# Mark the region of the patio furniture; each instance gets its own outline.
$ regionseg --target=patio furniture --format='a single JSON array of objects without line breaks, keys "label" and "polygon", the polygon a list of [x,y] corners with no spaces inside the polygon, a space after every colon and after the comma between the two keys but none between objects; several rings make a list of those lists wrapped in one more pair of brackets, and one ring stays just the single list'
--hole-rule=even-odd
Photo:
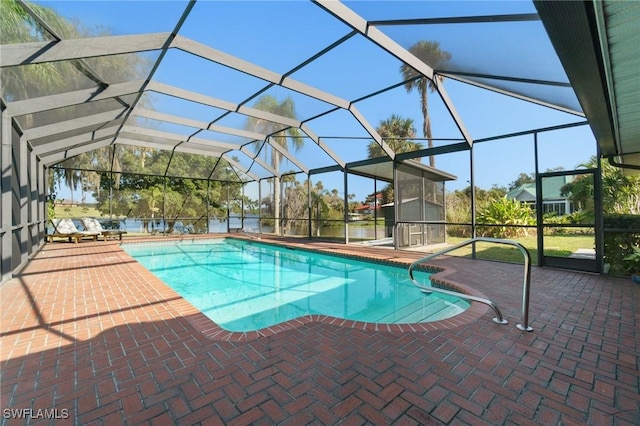
[{"label": "patio furniture", "polygon": [[84,231],[78,230],[73,221],[69,218],[63,218],[59,219],[53,219],[51,222],[54,229],[52,233],[47,235],[48,242],[53,242],[53,238],[56,237],[66,238],[70,241],[73,241],[77,244],[82,238],[89,237],[96,241],[99,234],[98,232]]},{"label": "patio furniture", "polygon": [[97,219],[93,218],[83,218],[82,221],[86,230],[93,232],[97,232],[102,235],[105,242],[110,237],[118,237],[121,242],[122,236],[127,233],[127,231],[104,229],[101,224]]}]

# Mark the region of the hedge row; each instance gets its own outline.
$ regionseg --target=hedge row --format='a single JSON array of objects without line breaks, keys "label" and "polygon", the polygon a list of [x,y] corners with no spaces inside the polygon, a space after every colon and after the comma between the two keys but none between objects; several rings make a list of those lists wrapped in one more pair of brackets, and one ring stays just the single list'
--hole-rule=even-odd
[{"label": "hedge row", "polygon": [[604,253],[605,263],[609,263],[611,266],[609,273],[615,275],[628,275],[623,258],[632,252],[634,246],[640,247],[640,215],[620,214],[609,214],[604,216]]}]

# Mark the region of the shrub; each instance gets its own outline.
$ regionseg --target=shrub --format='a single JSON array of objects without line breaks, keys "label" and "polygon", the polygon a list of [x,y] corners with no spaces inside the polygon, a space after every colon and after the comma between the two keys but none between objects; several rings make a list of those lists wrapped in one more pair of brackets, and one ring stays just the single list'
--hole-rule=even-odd
[{"label": "shrub", "polygon": [[626,271],[633,275],[640,275],[640,247],[633,247],[633,252],[622,259],[625,261],[625,267]]},{"label": "shrub", "polygon": [[478,230],[481,235],[489,237],[502,238],[510,238],[522,236],[528,236],[529,230],[525,227],[520,227],[535,225],[536,220],[534,212],[528,204],[512,199],[507,199],[506,196],[498,199],[492,199],[488,205],[478,213],[478,224],[496,225],[498,226],[479,226]]},{"label": "shrub", "polygon": [[[545,214],[544,217],[543,222],[545,225],[560,224],[564,225],[565,224],[570,224],[571,222],[567,215],[563,215],[559,216],[555,214]],[[558,227],[551,228],[545,228],[547,233],[555,235],[559,235],[567,233],[568,228]]]},{"label": "shrub", "polygon": [[566,215],[545,214],[544,218],[545,232],[548,235],[572,235],[593,234],[593,226],[587,226],[578,228],[576,227],[561,227],[563,226],[554,227],[551,225],[575,225],[588,224],[591,219],[589,219],[587,214],[583,211],[576,211],[576,212]]},{"label": "shrub", "polygon": [[54,219],[55,217],[55,205],[53,200],[49,200],[47,203],[47,215],[49,219]]},{"label": "shrub", "polygon": [[604,254],[605,262],[611,264],[610,273],[616,275],[623,275],[626,271],[624,258],[633,253],[633,248],[640,245],[640,215],[620,214],[610,214],[604,216],[604,226],[605,230],[604,237]]},{"label": "shrub", "polygon": [[451,237],[470,238],[471,236],[471,227],[466,225],[447,225],[446,229],[447,235]]}]

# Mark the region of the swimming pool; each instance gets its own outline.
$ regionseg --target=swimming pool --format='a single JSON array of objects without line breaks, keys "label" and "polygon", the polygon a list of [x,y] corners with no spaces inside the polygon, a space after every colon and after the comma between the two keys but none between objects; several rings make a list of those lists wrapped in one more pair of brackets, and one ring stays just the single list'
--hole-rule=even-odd
[{"label": "swimming pool", "polygon": [[[468,302],[451,296],[433,293],[428,295],[423,293],[410,282],[406,269],[387,265],[262,243],[230,239],[217,239],[161,243],[127,243],[121,245],[125,251],[221,327],[229,331],[247,332],[257,330],[307,315],[324,315],[370,323],[401,324],[437,321],[457,315],[470,306]],[[416,279],[424,285],[429,285],[429,272],[417,272]]]}]

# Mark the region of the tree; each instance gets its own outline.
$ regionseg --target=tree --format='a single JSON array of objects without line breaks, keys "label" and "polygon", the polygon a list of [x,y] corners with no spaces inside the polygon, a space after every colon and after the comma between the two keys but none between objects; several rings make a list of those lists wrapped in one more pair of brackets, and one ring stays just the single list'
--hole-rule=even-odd
[{"label": "tree", "polygon": [[[74,87],[85,87],[87,83],[86,66],[82,59],[9,67],[0,69],[0,78],[3,83],[4,94],[9,102],[59,93]],[[71,198],[73,202],[73,191],[80,188],[84,197],[86,192],[99,190],[101,175],[90,170],[109,170],[111,163],[111,148],[102,148],[67,159],[58,168],[54,174],[55,181],[59,187],[65,184],[71,189]],[[49,41],[53,38],[50,30],[43,27],[16,0],[2,0],[0,4],[0,37],[4,44],[37,41]],[[112,81],[128,81],[138,78],[141,70],[151,69],[152,60],[142,55],[112,55],[92,58],[90,68],[94,70],[97,77],[108,77]],[[25,2],[34,13],[44,21],[63,39],[104,35],[107,31],[99,27],[89,29],[78,22],[68,20],[56,13],[54,9],[29,2]],[[47,123],[71,119],[69,112],[65,107],[47,111]],[[29,114],[20,119],[24,130],[41,125],[35,115]],[[104,106],[98,102],[83,104],[83,114],[104,112]]]},{"label": "tree", "polygon": [[[112,177],[110,172],[102,172],[100,183],[101,191],[94,193],[98,208],[102,214],[112,213],[116,216],[138,218],[142,220],[142,227],[149,232],[165,218],[168,232],[172,232],[176,226],[181,224],[183,228],[178,229],[204,232],[207,228],[207,217],[222,219],[227,218],[226,201],[241,198],[241,184],[233,181],[235,174],[226,160],[201,155],[186,153],[172,153],[167,150],[156,150],[148,151],[123,149],[115,156],[120,158],[121,167],[128,172]],[[219,181],[185,178],[180,176],[203,175],[210,173],[216,163],[218,164],[216,177]],[[147,163],[143,171],[146,175],[139,174],[141,155],[147,156]],[[108,188],[118,187],[110,196]],[[168,176],[164,176],[168,164],[170,165]],[[111,180],[117,180],[117,185]]]},{"label": "tree", "polygon": [[[424,119],[423,126],[423,136],[427,139],[429,148],[433,148],[433,139],[431,127],[431,122],[428,109],[428,91],[432,92],[436,90],[436,86],[434,82],[407,64],[401,65],[401,72],[405,81],[405,89],[409,92],[416,88],[420,96],[422,114]],[[451,54],[441,49],[438,41],[427,41],[423,40],[417,42],[409,48],[409,52],[434,69],[440,68],[450,60]],[[429,163],[431,167],[435,167],[435,160],[433,156],[429,156]],[[442,83],[443,77],[439,75],[435,77]]]},{"label": "tree", "polygon": [[[640,176],[625,175],[623,169],[614,166],[603,162],[601,166],[602,176],[602,197],[603,211],[607,213],[628,214],[640,214]],[[571,182],[563,186],[561,190],[563,194],[569,196],[574,205],[579,206],[583,209],[593,211],[593,196],[594,191],[593,182],[589,175],[579,175]],[[593,156],[588,161],[577,166],[579,167],[590,168],[597,168],[597,158]]]},{"label": "tree", "polygon": [[382,205],[387,204],[394,202],[394,197],[393,186],[389,184],[390,185],[387,185],[382,189],[381,194],[382,195],[381,202]]},{"label": "tree", "polygon": [[[527,174],[522,171],[515,180],[510,183],[508,187],[508,191],[515,189],[524,184],[531,183],[535,182],[536,176],[535,172]],[[562,171],[565,169],[561,167],[550,168],[546,169],[545,173],[549,173]]]},{"label": "tree", "polygon": [[[66,71],[70,71],[70,65],[64,62],[57,64],[51,63],[33,64],[26,66],[9,67],[0,69],[0,77],[3,87],[3,94],[9,102],[19,100],[48,95],[52,89],[59,90],[64,86]],[[49,40],[50,36],[22,6],[14,0],[2,0],[0,4],[0,38],[4,44]],[[29,3],[29,5],[36,14],[49,22],[56,22],[56,28],[69,28],[70,24],[66,23],[63,18],[58,16],[53,9],[35,4]],[[66,175],[61,172],[53,174],[54,179],[59,182],[61,178],[77,188],[79,177],[76,173]],[[32,114],[28,114],[23,119],[22,125],[25,129],[34,126],[34,118]],[[53,180],[50,194],[55,187]]]},{"label": "tree", "polygon": [[[423,148],[423,144],[410,140],[416,136],[413,119],[409,118],[404,118],[394,114],[389,119],[381,120],[376,130],[384,141],[395,153],[399,153],[415,151]],[[386,155],[381,147],[376,141],[372,141],[368,146],[368,158],[376,158]]]},{"label": "tree", "polygon": [[287,174],[282,177],[283,189],[283,198],[282,203],[284,206],[283,219],[283,225],[285,234],[296,227],[308,217],[308,210],[309,206],[308,197],[307,185],[306,181],[302,183],[296,179],[296,174]]},{"label": "tree", "polygon": [[311,189],[310,199],[311,197],[311,209],[312,229],[315,224],[316,235],[320,237],[321,233],[322,219],[327,215],[329,208],[326,198],[328,191],[324,187],[322,182],[318,181]]},{"label": "tree", "polygon": [[[381,120],[376,130],[391,149],[396,153],[401,153],[414,151],[424,148],[420,142],[410,140],[415,137],[416,132],[412,118],[404,118],[394,114],[389,119]],[[380,145],[375,141],[371,141],[368,146],[368,158],[377,158],[385,155]],[[382,191],[384,196],[383,203],[393,202],[393,186],[389,183]]]},{"label": "tree", "polygon": [[[290,147],[297,151],[303,146],[304,142],[301,136],[298,128],[283,128],[283,125],[261,118],[249,117],[245,125],[246,129],[267,135],[267,140],[273,144],[277,144],[286,150]],[[289,118],[296,119],[295,104],[292,98],[288,97],[280,102],[274,97],[270,95],[264,95],[254,104],[253,108],[266,112]],[[274,226],[274,233],[280,234],[280,178],[277,174],[273,180],[274,185],[273,190],[273,197],[274,201],[273,205],[274,215],[276,218]],[[282,156],[282,154],[275,149],[267,150],[265,144],[256,144],[256,149],[264,152],[266,156],[270,156],[267,160],[278,175]]]},{"label": "tree", "polygon": [[516,179],[509,184],[508,189],[510,191],[517,188],[522,185],[527,183],[531,183],[535,182],[535,173],[525,174],[527,173],[521,172]]},{"label": "tree", "polygon": [[[0,69],[3,85],[3,94],[9,102],[34,97],[47,95],[52,89],[61,88],[67,76],[63,73],[70,67],[66,62],[59,65],[52,63],[30,65],[4,68]],[[0,4],[0,38],[3,44],[50,40],[50,36],[21,5],[14,0],[3,0]],[[53,9],[35,4],[29,2],[29,5],[36,14],[48,22],[55,23],[55,27],[67,33],[72,31],[72,25],[56,14]]]}]

